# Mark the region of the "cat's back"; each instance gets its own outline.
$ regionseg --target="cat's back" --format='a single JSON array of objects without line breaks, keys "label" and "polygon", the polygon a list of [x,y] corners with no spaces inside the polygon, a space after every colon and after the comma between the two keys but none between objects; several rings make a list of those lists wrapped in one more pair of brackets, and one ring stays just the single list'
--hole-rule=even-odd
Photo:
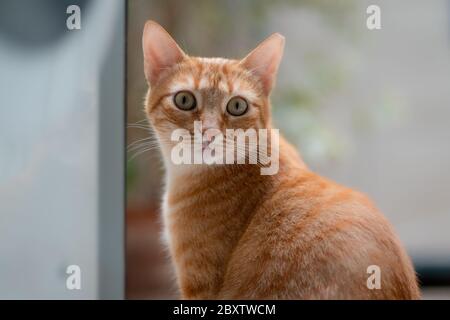
[{"label": "cat's back", "polygon": [[[225,297],[241,296],[246,290],[248,298],[323,299],[357,298],[410,299],[419,298],[415,274],[410,261],[388,222],[365,195],[337,184],[308,171],[291,169],[289,173],[280,172],[275,190],[261,205],[248,227],[230,261],[223,292]],[[378,267],[381,272],[381,290],[367,288],[368,269],[371,265]]]}]

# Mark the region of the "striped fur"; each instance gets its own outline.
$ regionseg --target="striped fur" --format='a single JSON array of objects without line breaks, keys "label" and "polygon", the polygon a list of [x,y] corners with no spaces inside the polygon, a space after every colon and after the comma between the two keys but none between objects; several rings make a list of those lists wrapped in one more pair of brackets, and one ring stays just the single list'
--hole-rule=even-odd
[{"label": "striped fur", "polygon": [[[365,195],[339,185],[315,174],[308,169],[295,149],[282,139],[280,147],[280,171],[274,176],[262,176],[257,165],[188,165],[174,166],[170,160],[170,133],[177,128],[193,129],[193,121],[201,120],[218,129],[235,128],[271,128],[270,104],[269,96],[283,48],[283,38],[278,35],[271,37],[242,61],[217,58],[199,58],[186,56],[165,31],[154,22],[148,22],[144,32],[144,54],[147,77],[150,87],[146,103],[146,112],[159,140],[166,168],[166,187],[163,205],[164,227],[182,298],[189,299],[418,299],[420,295],[414,270],[408,257],[390,225]],[[188,90],[194,93],[198,103],[196,110],[189,112],[178,110],[173,104],[173,95],[180,90]],[[226,101],[236,95],[244,97],[250,104],[250,111],[242,117],[229,117],[225,111]],[[381,289],[367,289],[368,265],[378,265],[381,269]],[[260,67],[258,61],[264,62]]]}]

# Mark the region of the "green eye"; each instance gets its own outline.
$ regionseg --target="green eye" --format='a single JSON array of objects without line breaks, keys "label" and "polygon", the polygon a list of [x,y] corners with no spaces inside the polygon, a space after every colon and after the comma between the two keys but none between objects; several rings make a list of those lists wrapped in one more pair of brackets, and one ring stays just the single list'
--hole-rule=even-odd
[{"label": "green eye", "polygon": [[174,97],[174,104],[181,110],[187,111],[190,110],[194,109],[196,106],[196,101],[195,97],[192,92],[186,91],[179,91]]},{"label": "green eye", "polygon": [[240,97],[234,97],[228,102],[227,107],[227,112],[230,114],[234,116],[240,116],[246,113],[248,109],[248,104],[246,100]]}]

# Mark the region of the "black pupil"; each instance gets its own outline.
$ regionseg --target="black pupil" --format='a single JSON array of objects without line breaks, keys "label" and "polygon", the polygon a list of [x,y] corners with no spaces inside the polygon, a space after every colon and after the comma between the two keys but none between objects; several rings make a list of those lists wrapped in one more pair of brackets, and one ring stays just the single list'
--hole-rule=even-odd
[{"label": "black pupil", "polygon": [[236,104],[235,105],[236,111],[240,109],[239,108],[240,105],[238,101],[234,103]]},{"label": "black pupil", "polygon": [[187,101],[188,100],[186,95],[183,95],[182,98],[182,104],[185,105],[186,105]]}]

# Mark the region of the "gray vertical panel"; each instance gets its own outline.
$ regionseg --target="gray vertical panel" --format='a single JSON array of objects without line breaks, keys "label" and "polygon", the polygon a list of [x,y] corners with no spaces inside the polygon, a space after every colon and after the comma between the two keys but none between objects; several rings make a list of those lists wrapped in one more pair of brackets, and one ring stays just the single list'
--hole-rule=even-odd
[{"label": "gray vertical panel", "polygon": [[126,1],[122,2],[120,10],[121,13],[114,27],[114,40],[108,50],[108,54],[101,72],[100,82],[99,127],[99,259],[99,298],[104,299],[124,299],[124,282],[125,278],[124,269],[124,197],[124,183],[125,167],[124,163],[125,107],[125,23]]},{"label": "gray vertical panel", "polygon": [[[20,0],[1,0],[0,5],[0,70],[0,298],[29,299],[93,299],[101,297],[123,298],[123,140],[124,18],[124,0],[71,1],[51,0],[30,1]],[[82,30],[67,31],[65,24],[67,4],[79,4],[82,11]],[[80,265],[82,273],[82,290],[66,290],[66,267],[72,264]],[[27,12],[33,12],[33,18],[28,17]]]}]

